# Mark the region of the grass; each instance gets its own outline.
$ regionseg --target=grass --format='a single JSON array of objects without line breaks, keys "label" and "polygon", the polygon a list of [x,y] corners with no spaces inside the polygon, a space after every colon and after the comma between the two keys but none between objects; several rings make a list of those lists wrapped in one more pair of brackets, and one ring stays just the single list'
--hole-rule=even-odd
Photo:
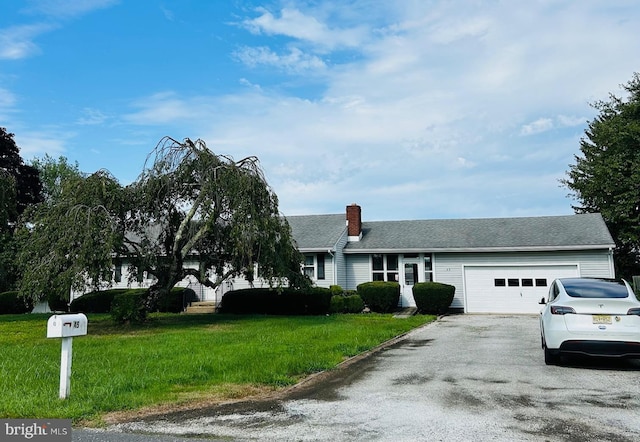
[{"label": "grass", "polygon": [[0,418],[70,418],[77,422],[99,424],[105,413],[175,403],[234,398],[291,385],[310,373],[331,369],[345,359],[368,350],[385,341],[432,320],[434,316],[416,316],[404,319],[395,319],[390,315],[371,314],[292,317],[258,316],[154,314],[148,323],[140,325],[115,326],[108,315],[89,315],[88,335],[73,339],[73,359],[70,398],[58,400],[61,340],[45,338],[48,314],[0,316]]}]

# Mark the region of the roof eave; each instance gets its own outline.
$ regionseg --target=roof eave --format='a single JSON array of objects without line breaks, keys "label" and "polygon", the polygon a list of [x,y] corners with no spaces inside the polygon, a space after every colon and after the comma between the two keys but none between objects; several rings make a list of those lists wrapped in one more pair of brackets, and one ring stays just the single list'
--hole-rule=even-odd
[{"label": "roof eave", "polygon": [[494,252],[530,252],[559,251],[607,250],[614,249],[615,244],[597,244],[595,245],[550,246],[533,246],[511,247],[479,247],[475,248],[471,247],[447,248],[390,248],[344,249],[344,254],[360,254],[383,253],[471,253]]}]

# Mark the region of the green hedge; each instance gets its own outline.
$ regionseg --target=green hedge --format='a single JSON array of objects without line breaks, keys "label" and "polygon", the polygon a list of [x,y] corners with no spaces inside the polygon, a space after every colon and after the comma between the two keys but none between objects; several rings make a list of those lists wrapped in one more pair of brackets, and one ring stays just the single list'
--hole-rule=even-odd
[{"label": "green hedge", "polygon": [[331,298],[331,293],[329,289],[316,287],[307,289],[298,289],[286,288],[280,291],[274,289],[264,288],[243,289],[230,291],[224,294],[221,301],[220,308],[221,313],[247,314],[294,315],[320,315],[329,313]]},{"label": "green hedge", "polygon": [[364,308],[364,303],[361,297],[358,294],[354,295],[347,296],[339,295],[335,295],[331,297],[331,301],[330,310],[331,313],[361,313]]},{"label": "green hedge", "polygon": [[396,282],[375,281],[359,284],[357,287],[357,292],[364,302],[364,303],[371,311],[381,313],[386,313],[394,311],[397,309],[400,297],[400,285]]},{"label": "green hedge", "polygon": [[343,313],[345,309],[345,297],[341,295],[334,295],[331,297],[330,304],[330,313]]},{"label": "green hedge", "polygon": [[455,287],[451,285],[435,282],[416,283],[413,287],[413,295],[418,309],[421,313],[430,314],[443,314],[447,312],[453,300],[455,293]]},{"label": "green hedge", "polygon": [[111,307],[111,316],[116,323],[131,323],[144,322],[147,316],[147,312],[142,301],[147,290],[133,289],[115,295]]},{"label": "green hedge", "polygon": [[345,299],[345,313],[361,313],[365,308],[364,302],[360,296],[356,294],[353,295],[345,296],[344,301]]},{"label": "green hedge", "polygon": [[[145,288],[134,288],[132,289],[113,289],[91,292],[75,299],[71,304],[70,309],[72,312],[95,313],[109,313],[115,296],[128,292],[134,292],[144,294],[149,290]],[[159,312],[166,312],[177,313],[182,312],[188,303],[197,299],[195,292],[192,289],[180,287],[174,287],[170,292],[158,299],[157,308]]]},{"label": "green hedge", "polygon": [[146,289],[108,289],[110,290],[96,291],[85,294],[80,297],[73,300],[70,306],[70,311],[74,312],[91,313],[109,313],[111,310],[111,305],[115,296],[119,294],[127,292],[131,290],[136,290],[146,292]]},{"label": "green hedge", "polygon": [[24,297],[20,297],[17,291],[9,291],[7,292],[0,293],[0,314],[19,314],[28,313],[32,311],[34,306],[33,301]]}]

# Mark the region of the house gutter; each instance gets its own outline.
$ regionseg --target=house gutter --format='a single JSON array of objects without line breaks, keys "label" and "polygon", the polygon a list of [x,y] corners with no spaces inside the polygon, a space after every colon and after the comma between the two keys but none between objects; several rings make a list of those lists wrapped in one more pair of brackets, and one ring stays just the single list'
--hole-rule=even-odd
[{"label": "house gutter", "polygon": [[350,248],[346,247],[342,253],[349,254],[393,253],[444,253],[448,252],[465,253],[500,252],[528,252],[561,251],[609,250],[612,248],[612,244],[602,244],[598,245],[562,246],[553,246],[503,247],[488,247],[442,248]]}]

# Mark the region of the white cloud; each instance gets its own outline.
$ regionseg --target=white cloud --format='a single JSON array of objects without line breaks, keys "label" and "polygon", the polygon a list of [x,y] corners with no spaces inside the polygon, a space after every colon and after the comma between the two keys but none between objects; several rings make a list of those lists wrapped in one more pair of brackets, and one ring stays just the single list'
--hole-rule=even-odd
[{"label": "white cloud", "polygon": [[14,94],[8,90],[3,88],[0,88],[0,109],[11,108],[16,102],[16,98]]},{"label": "white cloud", "polygon": [[262,14],[258,17],[244,20],[241,24],[253,34],[281,35],[308,42],[320,47],[332,48],[343,47],[356,47],[362,43],[368,34],[363,26],[348,28],[331,27],[314,16],[307,15],[295,8],[281,8],[279,18],[263,7],[256,11]]},{"label": "white cloud", "polygon": [[32,40],[44,33],[56,28],[56,26],[49,24],[33,24],[31,25],[23,25],[6,28],[0,31],[0,59],[4,59],[15,60],[25,58],[40,53],[40,49]]},{"label": "white cloud", "polygon": [[271,66],[291,72],[296,73],[300,73],[308,71],[317,71],[326,68],[325,63],[317,56],[306,54],[296,47],[291,47],[288,54],[277,54],[267,47],[247,47],[245,46],[235,51],[233,55],[237,59],[249,67],[254,67],[260,65]]},{"label": "white cloud", "polygon": [[65,146],[69,139],[73,137],[73,134],[54,131],[52,132],[31,132],[27,135],[21,134],[16,134],[15,139],[17,144],[20,148],[20,154],[25,159],[29,159],[35,157],[42,157],[46,154],[56,158],[64,153],[66,149]]},{"label": "white cloud", "polygon": [[108,118],[106,115],[99,110],[91,108],[84,108],[83,111],[83,115],[78,119],[76,123],[80,125],[96,125],[104,123]]},{"label": "white cloud", "polygon": [[201,110],[198,106],[183,99],[173,92],[161,92],[144,99],[139,99],[131,105],[140,111],[124,115],[123,119],[128,122],[133,124],[154,125],[169,123],[174,123],[181,120],[186,120],[195,117]]},{"label": "white cloud", "polygon": [[521,130],[521,135],[532,135],[548,131],[553,129],[554,125],[553,120],[549,118],[540,118],[532,122],[523,126]]}]

